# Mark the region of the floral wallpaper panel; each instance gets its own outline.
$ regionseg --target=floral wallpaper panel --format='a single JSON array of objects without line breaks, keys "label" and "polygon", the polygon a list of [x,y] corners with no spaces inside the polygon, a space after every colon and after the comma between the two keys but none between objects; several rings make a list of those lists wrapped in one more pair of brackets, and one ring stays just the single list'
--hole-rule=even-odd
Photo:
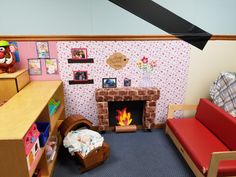
[{"label": "floral wallpaper panel", "polygon": [[[131,79],[131,87],[139,87],[143,74],[142,70],[138,67],[137,62],[144,57],[148,58],[150,60],[156,60],[156,65],[150,73],[150,78],[152,86],[158,87],[160,90],[160,98],[157,102],[156,115],[156,123],[165,123],[167,112],[167,105],[176,103],[180,104],[183,103],[186,88],[188,73],[190,54],[190,45],[183,41],[176,41],[81,41],[57,42],[58,61],[60,76],[64,84],[65,93],[66,113],[67,116],[74,114],[81,114],[94,123],[94,125],[97,125],[97,114],[95,96],[95,88],[102,88],[102,78],[117,78],[117,87],[124,87],[124,79],[127,78]],[[88,57],[94,59],[94,63],[68,63],[67,59],[72,57],[71,48],[87,48]],[[119,52],[126,56],[129,60],[125,67],[120,70],[116,70],[110,67],[105,61],[115,52]],[[94,84],[85,84],[69,85],[69,80],[73,80],[73,72],[78,70],[88,71],[88,79],[94,79]]]}]

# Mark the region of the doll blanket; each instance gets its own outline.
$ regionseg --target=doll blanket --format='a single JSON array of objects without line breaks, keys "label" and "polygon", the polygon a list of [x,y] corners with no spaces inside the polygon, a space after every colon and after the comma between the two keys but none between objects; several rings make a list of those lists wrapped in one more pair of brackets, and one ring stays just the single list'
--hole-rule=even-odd
[{"label": "doll blanket", "polygon": [[63,142],[64,147],[67,148],[71,155],[74,155],[75,152],[78,152],[84,157],[91,151],[96,148],[102,146],[104,139],[98,132],[93,131],[89,129],[77,129],[79,130],[71,131],[70,131],[64,139]]}]

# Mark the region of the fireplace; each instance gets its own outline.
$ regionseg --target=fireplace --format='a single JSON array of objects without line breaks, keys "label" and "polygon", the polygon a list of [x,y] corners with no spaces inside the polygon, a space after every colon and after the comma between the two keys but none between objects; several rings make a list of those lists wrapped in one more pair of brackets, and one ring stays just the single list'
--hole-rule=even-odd
[{"label": "fireplace", "polygon": [[149,129],[153,128],[156,114],[156,102],[159,98],[159,89],[155,88],[98,88],[100,89],[96,89],[96,93],[95,95],[97,104],[98,120],[98,127],[99,131],[104,131],[109,130],[110,126],[109,119],[109,108],[108,103],[111,102],[132,101],[141,101],[145,102],[143,107],[143,111],[142,124],[143,129]]}]

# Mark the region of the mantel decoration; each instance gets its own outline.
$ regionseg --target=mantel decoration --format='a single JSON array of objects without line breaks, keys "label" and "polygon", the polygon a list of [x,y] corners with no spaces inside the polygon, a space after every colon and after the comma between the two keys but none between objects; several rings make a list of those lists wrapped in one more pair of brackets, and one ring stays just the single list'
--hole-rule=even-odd
[{"label": "mantel decoration", "polygon": [[139,84],[141,88],[142,87],[152,87],[152,82],[150,77],[154,67],[156,67],[157,64],[157,60],[150,60],[150,62],[148,58],[144,56],[143,58],[138,60],[136,63],[138,68],[142,70],[142,77]]}]

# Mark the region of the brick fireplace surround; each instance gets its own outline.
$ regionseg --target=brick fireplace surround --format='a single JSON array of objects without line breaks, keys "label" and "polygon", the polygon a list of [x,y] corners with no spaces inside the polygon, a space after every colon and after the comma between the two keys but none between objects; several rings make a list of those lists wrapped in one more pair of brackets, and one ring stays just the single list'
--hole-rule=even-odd
[{"label": "brick fireplace surround", "polygon": [[156,112],[156,100],[158,100],[160,95],[159,89],[155,88],[135,88],[129,87],[131,88],[102,88],[96,89],[96,91],[95,95],[97,104],[98,120],[98,127],[99,131],[104,131],[109,130],[109,117],[108,106],[108,102],[121,101],[145,101],[143,115],[142,123],[144,129],[151,129],[154,125],[154,120],[156,115],[155,110]]}]

